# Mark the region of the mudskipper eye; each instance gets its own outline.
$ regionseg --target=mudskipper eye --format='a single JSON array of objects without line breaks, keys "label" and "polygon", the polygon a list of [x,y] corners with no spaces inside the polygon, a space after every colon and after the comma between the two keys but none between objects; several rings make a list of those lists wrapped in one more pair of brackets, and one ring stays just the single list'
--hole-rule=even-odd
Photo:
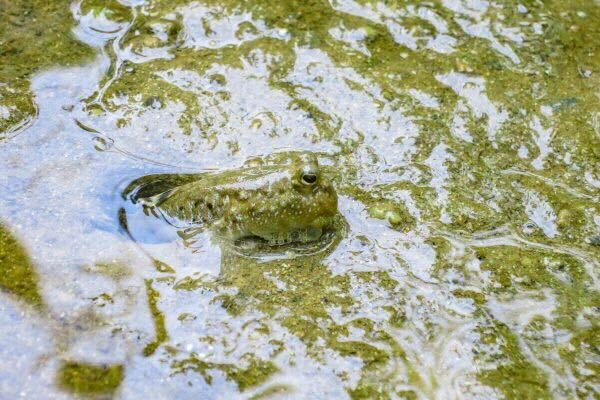
[{"label": "mudskipper eye", "polygon": [[306,173],[302,175],[302,183],[306,184],[307,185],[313,185],[317,180],[317,175],[315,174],[310,173]]}]

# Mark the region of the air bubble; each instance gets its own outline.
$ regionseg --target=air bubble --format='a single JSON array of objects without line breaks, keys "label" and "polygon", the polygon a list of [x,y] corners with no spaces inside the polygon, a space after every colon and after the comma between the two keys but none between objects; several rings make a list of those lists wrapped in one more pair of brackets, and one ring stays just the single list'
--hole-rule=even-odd
[{"label": "air bubble", "polygon": [[92,139],[92,141],[96,150],[101,152],[110,150],[113,147],[114,143],[113,139],[109,138],[105,138],[98,136],[97,136]]}]

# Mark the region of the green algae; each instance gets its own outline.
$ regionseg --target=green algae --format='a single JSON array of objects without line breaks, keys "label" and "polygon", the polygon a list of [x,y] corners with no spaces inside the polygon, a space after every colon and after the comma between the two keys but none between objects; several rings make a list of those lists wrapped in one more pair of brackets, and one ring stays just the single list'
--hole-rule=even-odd
[{"label": "green algae", "polygon": [[70,1],[66,0],[52,1],[25,0],[21,1],[1,0],[0,5],[0,74],[0,105],[11,109],[9,117],[0,119],[0,141],[11,128],[22,124],[24,120],[35,118],[36,107],[29,89],[29,80],[33,74],[47,67],[77,65],[90,58],[93,54],[92,50],[75,39],[71,32],[74,25],[73,17],[69,7]]},{"label": "green algae", "polygon": [[161,344],[167,341],[169,338],[165,323],[165,317],[158,307],[158,303],[160,296],[160,292],[153,288],[152,284],[152,280],[148,279],[145,282],[149,308],[153,319],[155,334],[155,338],[144,347],[143,352],[144,356],[148,357],[154,354]]},{"label": "green algae", "polygon": [[568,255],[558,255],[554,253],[536,250],[511,247],[490,247],[477,250],[477,257],[482,263],[482,268],[489,270],[498,286],[493,291],[499,293],[518,293],[522,291],[532,290],[540,292],[545,288],[552,289],[553,293],[557,295],[558,305],[554,323],[561,328],[572,328],[580,312],[587,307],[598,307],[600,295],[594,287],[580,261]]},{"label": "green algae", "polygon": [[167,264],[159,260],[155,259],[153,259],[153,265],[158,272],[172,274],[170,273],[175,273],[175,270]]},{"label": "green algae", "polygon": [[83,0],[80,5],[81,11],[83,15],[91,13],[95,16],[99,16],[101,15],[110,20],[117,22],[124,22],[131,19],[131,9],[114,0],[110,1],[100,0]]},{"label": "green algae", "polygon": [[[467,237],[507,227],[512,238],[547,246],[472,246],[475,257],[489,276],[478,287],[451,289],[452,296],[473,301],[477,317],[486,314],[490,298],[549,291],[557,298],[553,315],[530,321],[523,333],[493,319],[481,334],[483,344],[498,345],[500,355],[477,375],[481,383],[498,389],[507,398],[551,398],[550,377],[530,360],[520,343],[543,322],[572,334],[567,345],[558,346],[561,362],[574,368],[581,398],[593,392],[593,378],[583,375],[578,365],[598,372],[586,349],[597,349],[597,321],[588,316],[593,326],[581,327],[581,317],[589,309],[598,309],[598,294],[580,256],[593,260],[598,253],[591,240],[599,233],[593,217],[600,214],[597,190],[585,180],[584,168],[597,173],[600,125],[592,123],[600,112],[598,91],[600,72],[599,27],[600,9],[593,1],[507,1],[489,8],[481,17],[493,24],[524,28],[525,46],[512,46],[520,65],[491,47],[488,39],[465,34],[454,13],[438,2],[427,4],[448,26],[448,34],[459,39],[452,54],[441,54],[425,47],[425,40],[418,39],[415,50],[399,44],[384,23],[335,10],[328,1],[205,1],[200,4],[219,9],[203,22],[209,37],[211,18],[245,12],[252,13],[252,22],[244,21],[235,36],[241,42],[217,48],[192,48],[183,46],[181,14],[176,11],[188,1],[151,1],[139,7],[136,19],[120,45],[136,52],[172,45],[171,57],[138,63],[126,61],[97,104],[90,96],[88,111],[92,117],[103,118],[124,109],[117,126],[124,129],[135,122],[140,112],[163,109],[168,102],[185,105],[178,126],[190,142],[213,143],[222,137],[223,122],[203,118],[202,89],[178,87],[157,74],[170,71],[194,71],[200,78],[211,72],[210,83],[222,89],[210,95],[214,105],[231,97],[226,76],[215,71],[244,68],[258,53],[278,59],[266,67],[269,87],[290,97],[289,108],[303,110],[317,126],[312,142],[332,141],[339,149],[331,155],[338,192],[360,203],[371,218],[388,220],[390,228],[406,233],[427,225]],[[212,304],[222,306],[234,320],[256,310],[276,321],[307,345],[310,356],[320,361],[325,349],[364,362],[358,384],[346,391],[355,398],[421,398],[417,391],[392,389],[396,378],[385,373],[392,360],[407,360],[406,352],[388,332],[408,326],[414,316],[406,316],[406,293],[394,292],[400,283],[381,272],[333,275],[320,255],[293,261],[259,263],[224,254],[222,274],[216,282],[194,276],[164,278],[162,287],[191,294],[215,293]],[[385,162],[371,148],[369,163],[356,155],[367,146],[364,131],[342,139],[344,117],[328,111],[289,78],[298,59],[296,48],[318,49],[330,59],[338,72],[348,67],[366,80],[359,82],[346,78],[345,83],[359,98],[374,84],[382,93],[374,102],[404,112],[418,127],[414,156],[407,155],[406,167],[386,166],[381,171],[398,173],[394,182],[366,185],[358,178],[373,164]],[[507,117],[491,143],[488,125],[494,116],[462,112],[473,143],[456,138],[451,131],[456,108],[466,100],[435,77],[451,72],[482,79],[485,94]],[[248,357],[245,368],[192,356],[172,363],[175,372],[195,371],[211,384],[210,370],[220,370],[243,391],[266,381],[278,371],[274,363]],[[386,306],[390,316],[384,329],[365,318],[339,324],[331,320],[331,308],[339,308],[342,315],[349,315],[353,307],[360,307],[349,282],[356,278],[363,287],[377,287],[395,299]],[[523,205],[534,192],[555,211],[558,235],[550,237],[532,223]],[[156,337],[143,351],[149,356],[169,340],[164,312],[158,309],[159,292],[148,279],[145,284]],[[439,201],[428,159],[438,144],[445,143],[452,158],[441,163],[447,170],[447,202]],[[530,162],[540,154],[530,119],[539,115],[542,127],[552,127],[552,153],[542,160],[544,169],[533,169]],[[122,22],[132,19],[129,9],[117,2],[85,1],[81,10]],[[439,254],[434,276],[440,278],[452,267],[469,274],[465,266],[444,258],[453,250],[448,242],[432,236],[428,242]],[[330,28],[364,29],[363,44],[369,55],[348,46],[329,35]],[[8,86],[0,86],[3,104],[14,105],[19,111],[9,125],[34,113],[30,95],[11,97]],[[436,28],[424,18],[411,16],[401,19],[402,26],[418,37],[434,36]],[[406,92],[415,88],[437,99],[439,108],[425,107]],[[261,36],[258,20],[269,29],[284,30],[290,39]],[[421,213],[417,218],[396,194],[407,192]],[[417,2],[380,2],[396,13]],[[420,389],[425,385],[415,366],[406,379]],[[343,339],[355,327],[364,331],[364,342]],[[179,134],[174,126],[156,140],[167,141]],[[174,268],[155,263],[158,273],[174,273]],[[157,35],[155,24],[164,24],[167,37]],[[535,34],[531,21],[541,21],[542,34]],[[532,339],[527,344],[538,352],[544,345]],[[540,114],[541,106],[553,109],[552,118]],[[34,68],[47,66],[56,56],[41,60]],[[516,155],[521,145],[530,152],[527,158]],[[240,152],[239,145],[231,142],[230,155]],[[28,82],[25,77],[17,91],[25,93]],[[528,13],[516,12],[518,3],[526,6]],[[35,69],[22,67],[26,78]],[[203,155],[190,146],[193,158]],[[415,173],[408,178],[398,178],[406,171]],[[439,223],[444,212],[450,222]],[[70,63],[60,57],[56,64]]]},{"label": "green algae", "polygon": [[112,394],[117,391],[124,377],[124,366],[120,364],[114,364],[98,365],[71,361],[63,363],[58,374],[58,384],[65,390],[77,395],[89,396],[105,394]]},{"label": "green algae", "polygon": [[[284,307],[291,311],[288,328],[298,334],[306,334],[302,327],[301,316],[307,316],[310,321],[320,317],[328,317],[325,308],[328,304],[348,303],[349,299],[341,297],[337,294],[336,288],[347,288],[348,280],[344,277],[333,277],[327,268],[315,261],[325,255],[304,258],[300,260],[287,262],[282,271],[279,262],[265,263],[256,263],[240,257],[227,258],[224,263],[224,272],[219,280],[219,285],[237,287],[237,294],[229,297],[228,301],[244,309],[245,299],[252,299],[261,311],[274,314],[279,308]],[[282,289],[269,278],[272,273],[286,286],[286,290]]]},{"label": "green algae", "polygon": [[[350,323],[339,325],[333,321],[328,312],[329,307],[340,307],[342,314],[348,313],[355,305],[349,293],[349,276],[334,276],[319,261],[326,257],[328,253],[288,260],[283,265],[279,262],[257,262],[248,258],[226,253],[223,258],[222,273],[218,280],[212,283],[200,277],[195,279],[187,278],[178,282],[173,289],[188,291],[219,292],[228,288],[236,288],[236,294],[223,294],[215,296],[213,302],[220,305],[233,317],[238,317],[250,310],[258,310],[279,321],[286,329],[304,342],[308,347],[308,353],[318,360],[324,356],[322,344],[344,357],[359,358],[364,364],[364,374],[357,387],[349,392],[352,398],[369,398],[374,393],[384,394],[393,386],[394,374],[383,379],[382,374],[388,374],[389,364],[395,358],[405,359],[406,355],[401,348],[387,332],[377,327],[367,318],[353,319]],[[208,383],[211,378],[207,371],[214,369],[222,370],[230,379],[235,380],[243,391],[243,384],[239,379],[248,380],[255,386],[277,371],[274,367],[263,367],[256,370],[239,370],[231,364],[219,364],[201,360],[193,356],[173,362],[177,373],[192,369],[202,375]],[[386,274],[376,273],[363,273],[355,276],[366,284],[374,284],[392,290],[397,286],[397,282]],[[373,344],[344,339],[352,327],[364,330],[367,340]],[[398,326],[402,325],[401,303],[387,308],[392,316],[391,322],[397,321]],[[410,379],[419,383],[419,376],[412,370]],[[381,346],[393,349],[392,352],[381,350]],[[235,378],[230,375],[233,368],[238,374]],[[261,334],[269,336],[269,330],[265,329]],[[257,381],[256,372],[261,372]]]},{"label": "green algae", "polygon": [[506,359],[500,361],[500,365],[496,369],[485,371],[480,374],[480,379],[489,385],[497,387],[509,398],[516,397],[526,399],[551,399],[552,395],[548,388],[547,378],[542,371],[529,361],[522,353],[515,336],[506,326],[500,325],[496,325],[491,331],[485,332],[482,340],[494,343],[500,342]]},{"label": "green algae", "polygon": [[240,360],[240,364],[245,365],[244,367],[235,366],[230,364],[221,364],[203,361],[196,356],[192,356],[184,360],[174,362],[172,366],[176,372],[180,372],[193,371],[201,375],[209,385],[212,381],[211,370],[220,370],[226,375],[228,379],[236,383],[238,387],[242,392],[265,381],[273,374],[277,372],[276,366],[271,362],[253,358],[249,356]]},{"label": "green algae", "polygon": [[374,205],[368,209],[369,215],[373,218],[386,220],[393,226],[402,226],[403,229],[407,231],[414,227],[415,220],[405,209],[400,207],[397,205],[388,203]]},{"label": "green algae", "polygon": [[[482,267],[491,272],[496,285],[486,297],[494,293],[503,297],[510,293],[517,295],[524,292],[542,293],[547,287],[556,298],[556,307],[552,314],[532,319],[525,328],[535,330],[536,322],[548,322],[557,330],[563,329],[579,333],[567,344],[558,347],[564,361],[584,360],[588,358],[579,352],[592,346],[596,340],[590,330],[581,327],[581,315],[588,309],[598,307],[600,297],[596,289],[592,287],[580,261],[572,257],[538,250],[509,247],[489,247],[478,249],[477,257],[482,263]],[[483,331],[483,342],[499,343],[502,347],[503,358],[497,368],[485,371],[480,374],[482,380],[501,389],[506,396],[524,396],[524,398],[552,398],[544,372],[530,362],[524,353],[518,337],[509,327],[502,323],[494,322],[491,327]],[[484,302],[479,294],[479,303]]]},{"label": "green algae", "polygon": [[38,284],[38,275],[28,255],[22,246],[7,229],[0,225],[0,288],[1,288],[26,303],[36,307],[43,307],[43,300],[40,294]]}]

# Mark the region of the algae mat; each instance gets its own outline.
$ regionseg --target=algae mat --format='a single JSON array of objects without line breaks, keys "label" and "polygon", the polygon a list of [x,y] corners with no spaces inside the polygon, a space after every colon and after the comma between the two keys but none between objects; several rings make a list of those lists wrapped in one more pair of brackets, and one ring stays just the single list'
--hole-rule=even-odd
[{"label": "algae mat", "polygon": [[[0,325],[0,398],[305,399],[595,399],[600,393],[599,269],[600,246],[600,3],[595,0],[449,0],[415,1],[336,0],[230,1],[89,0],[75,1],[0,0]],[[337,189],[341,221],[337,237],[322,250],[252,257],[219,243],[208,230],[191,233],[149,216],[121,195],[131,181],[146,174],[215,171],[239,168],[250,160],[298,151],[315,153]],[[127,214],[127,235],[119,210]]]}]

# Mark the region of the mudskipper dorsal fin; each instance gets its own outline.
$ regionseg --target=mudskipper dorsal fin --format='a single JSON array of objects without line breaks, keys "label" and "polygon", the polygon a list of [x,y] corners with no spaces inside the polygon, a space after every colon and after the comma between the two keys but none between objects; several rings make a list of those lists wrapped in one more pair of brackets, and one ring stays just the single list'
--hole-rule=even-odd
[{"label": "mudskipper dorsal fin", "polygon": [[202,179],[202,174],[150,174],[134,180],[125,188],[122,194],[123,198],[130,198],[135,204],[139,199],[146,198],[151,198],[163,194],[188,183],[195,182]]}]

